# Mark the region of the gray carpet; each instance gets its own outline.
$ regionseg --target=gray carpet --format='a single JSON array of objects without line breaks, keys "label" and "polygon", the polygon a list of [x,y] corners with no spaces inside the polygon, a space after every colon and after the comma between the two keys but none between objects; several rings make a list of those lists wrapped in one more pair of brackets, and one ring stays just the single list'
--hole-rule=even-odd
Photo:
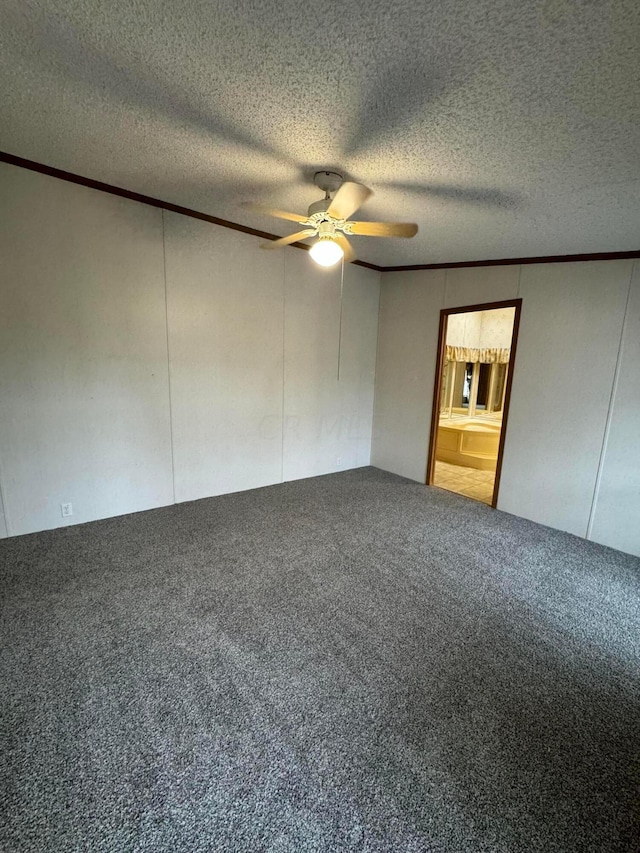
[{"label": "gray carpet", "polygon": [[3,600],[1,850],[6,851],[278,851],[440,851],[498,853],[521,851],[636,851],[640,816],[639,560],[489,509],[479,503],[366,468],[0,542]]}]

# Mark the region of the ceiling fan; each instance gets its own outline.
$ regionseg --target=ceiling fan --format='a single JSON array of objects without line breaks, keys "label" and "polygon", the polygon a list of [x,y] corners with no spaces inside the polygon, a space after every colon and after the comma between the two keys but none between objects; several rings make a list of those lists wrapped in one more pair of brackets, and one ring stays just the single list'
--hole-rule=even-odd
[{"label": "ceiling fan", "polygon": [[395,223],[352,221],[348,218],[372,195],[372,191],[363,185],[353,182],[345,182],[340,174],[332,171],[317,171],[314,176],[314,182],[325,194],[324,198],[311,204],[306,215],[292,213],[253,203],[244,203],[248,209],[271,216],[296,222],[303,226],[303,230],[282,238],[261,244],[261,248],[274,249],[291,244],[308,237],[319,237],[310,250],[311,257],[322,266],[331,266],[344,257],[348,263],[357,259],[353,247],[346,235],[356,235],[380,237],[414,237],[419,227],[413,223]]}]

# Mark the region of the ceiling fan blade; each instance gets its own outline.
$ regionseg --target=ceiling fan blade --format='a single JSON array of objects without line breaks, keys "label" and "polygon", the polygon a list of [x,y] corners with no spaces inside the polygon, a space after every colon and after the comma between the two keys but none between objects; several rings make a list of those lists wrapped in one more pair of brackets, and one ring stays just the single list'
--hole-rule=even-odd
[{"label": "ceiling fan blade", "polygon": [[344,253],[344,258],[345,262],[353,262],[356,258],[356,253],[350,241],[342,234],[335,234],[333,238],[336,243],[341,247]]},{"label": "ceiling fan blade", "polygon": [[355,235],[382,237],[400,237],[409,238],[415,236],[418,230],[417,224],[413,223],[399,223],[367,222],[351,222],[350,227],[351,233]]},{"label": "ceiling fan blade", "polygon": [[314,229],[305,229],[305,230],[289,235],[273,241],[268,241],[259,245],[261,249],[274,249],[294,243],[307,237],[313,236],[317,231]]},{"label": "ceiling fan blade", "polygon": [[262,205],[249,202],[242,202],[242,207],[255,212],[299,223],[306,222],[308,218],[306,214],[297,214],[288,212]]},{"label": "ceiling fan blade", "polygon": [[327,210],[328,214],[338,219],[347,219],[372,195],[372,191],[364,185],[352,182],[345,182],[340,187]]}]

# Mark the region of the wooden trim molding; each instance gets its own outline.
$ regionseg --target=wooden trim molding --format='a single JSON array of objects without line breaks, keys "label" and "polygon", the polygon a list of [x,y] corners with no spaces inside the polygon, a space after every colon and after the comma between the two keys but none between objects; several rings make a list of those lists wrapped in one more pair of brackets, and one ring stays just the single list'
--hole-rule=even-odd
[{"label": "wooden trim molding", "polygon": [[[165,210],[258,237],[265,240],[273,240],[280,239],[281,235],[266,232],[208,214],[109,184],[52,167],[32,161],[4,152],[0,152],[0,161],[62,180]],[[381,272],[382,268],[364,261],[356,260],[355,264]],[[312,247],[300,242],[289,244],[296,248],[308,251]]]},{"label": "wooden trim molding", "polygon": [[441,376],[444,359],[446,340],[446,334],[448,313],[444,308],[440,313],[436,363],[436,368],[433,392],[432,411],[429,440],[426,477],[426,485],[432,485],[435,472],[437,433],[439,421],[440,399],[442,381]]},{"label": "wooden trim molding", "polygon": [[520,298],[513,300],[515,312],[512,334],[511,351],[503,409],[503,413],[496,468],[494,484],[494,489],[491,506],[496,509],[497,505],[502,468],[504,449],[508,423],[512,386],[513,382],[522,305],[522,299]]},{"label": "wooden trim molding", "polygon": [[627,251],[561,255],[498,259],[430,264],[425,264],[383,267],[382,272],[395,272],[473,267],[516,265],[533,264],[602,261],[625,259],[640,259],[640,250]]},{"label": "wooden trim molding", "polygon": [[[280,236],[253,228],[208,214],[109,184],[39,163],[5,152],[0,152],[0,161],[69,182],[200,220],[268,240],[280,239]],[[379,272],[395,272],[473,267],[588,261],[596,261],[640,258],[640,250],[631,251],[499,259],[473,261],[391,266],[382,266],[357,259],[354,264]],[[311,246],[297,242],[290,245],[296,248],[308,251]]]}]

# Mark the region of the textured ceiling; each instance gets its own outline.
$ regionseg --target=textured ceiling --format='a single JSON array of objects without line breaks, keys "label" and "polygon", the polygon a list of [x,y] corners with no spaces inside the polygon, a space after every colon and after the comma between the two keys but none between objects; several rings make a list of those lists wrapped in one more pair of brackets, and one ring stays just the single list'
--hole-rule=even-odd
[{"label": "textured ceiling", "polygon": [[298,212],[320,196],[310,181],[316,168],[332,166],[376,192],[361,211],[361,218],[417,221],[421,230],[414,240],[353,238],[360,258],[385,265],[638,249],[640,245],[640,6],[637,0],[418,0],[356,0],[307,4],[286,0],[3,0],[0,9],[0,150],[275,233],[290,233],[296,225],[245,212],[237,202],[251,199]]}]

